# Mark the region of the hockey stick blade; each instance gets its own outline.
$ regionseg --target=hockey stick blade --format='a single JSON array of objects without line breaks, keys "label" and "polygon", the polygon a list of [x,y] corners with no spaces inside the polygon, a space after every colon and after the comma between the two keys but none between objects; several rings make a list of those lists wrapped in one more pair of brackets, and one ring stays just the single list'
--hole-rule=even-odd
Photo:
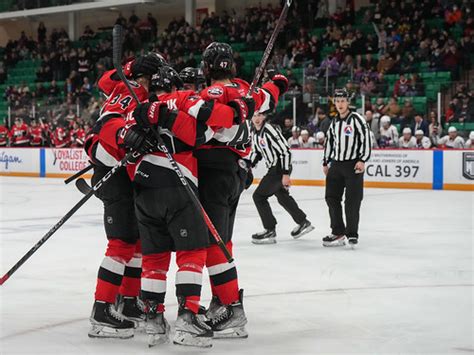
[{"label": "hockey stick blade", "polygon": [[92,187],[82,178],[80,178],[76,180],[75,184],[78,190],[85,195],[91,192],[92,191]]}]

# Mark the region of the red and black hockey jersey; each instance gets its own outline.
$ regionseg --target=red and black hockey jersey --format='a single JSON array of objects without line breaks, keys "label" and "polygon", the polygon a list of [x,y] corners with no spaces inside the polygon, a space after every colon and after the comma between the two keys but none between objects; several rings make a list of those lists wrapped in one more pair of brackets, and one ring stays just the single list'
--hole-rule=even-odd
[{"label": "red and black hockey jersey", "polygon": [[52,137],[52,142],[54,147],[59,148],[63,148],[67,147],[70,143],[70,137],[68,133],[65,128],[61,127],[57,127],[54,131]]},{"label": "red and black hockey jersey", "polygon": [[[220,167],[228,167],[233,170],[235,168],[227,163],[231,162],[235,162],[237,157],[248,158],[251,152],[250,143],[239,146],[233,146],[229,144],[236,139],[236,136],[243,134],[242,130],[245,130],[246,136],[250,138],[250,126],[249,122],[243,122],[239,125],[235,124],[229,128],[224,128],[216,132],[213,139],[200,147],[195,153],[195,155],[203,166]],[[221,103],[227,103],[232,100],[241,98],[246,96],[250,86],[246,81],[239,79],[232,79],[230,84],[217,83],[201,91],[200,95],[205,100],[215,100]],[[263,85],[261,89],[257,88],[252,94],[255,104],[255,111],[265,112],[274,109],[278,102],[279,90],[277,86],[271,82],[269,82]]]},{"label": "red and black hockey jersey", "polygon": [[0,146],[6,146],[7,144],[7,139],[9,134],[8,130],[4,125],[0,125]]},{"label": "red and black hockey jersey", "polygon": [[37,126],[29,128],[29,133],[31,138],[30,143],[31,146],[41,146],[43,142],[43,129],[41,126],[37,125]]},{"label": "red and black hockey jersey", "polygon": [[24,145],[28,144],[30,140],[29,137],[28,130],[28,126],[24,123],[19,126],[15,125],[14,125],[9,134],[11,143],[12,146],[19,145]]}]

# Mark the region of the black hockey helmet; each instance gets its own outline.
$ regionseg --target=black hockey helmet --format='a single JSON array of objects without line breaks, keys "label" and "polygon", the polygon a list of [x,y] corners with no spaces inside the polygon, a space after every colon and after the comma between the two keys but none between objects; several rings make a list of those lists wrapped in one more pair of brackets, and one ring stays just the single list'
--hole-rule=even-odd
[{"label": "black hockey helmet", "polygon": [[152,75],[150,85],[150,90],[162,90],[167,92],[171,92],[174,86],[175,87],[180,90],[183,86],[183,82],[175,69],[168,65],[160,67],[156,73]]},{"label": "black hockey helmet", "polygon": [[212,79],[216,76],[234,76],[234,60],[232,47],[226,43],[217,42],[213,42],[208,45],[203,54],[202,58],[204,73],[207,76],[211,76]]},{"label": "black hockey helmet", "polygon": [[345,98],[349,100],[350,99],[350,95],[346,88],[341,88],[343,89],[336,89],[334,92],[334,98]]},{"label": "black hockey helmet", "polygon": [[179,74],[180,77],[184,84],[192,84],[197,85],[201,84],[205,82],[205,78],[201,69],[190,67],[185,67]]}]

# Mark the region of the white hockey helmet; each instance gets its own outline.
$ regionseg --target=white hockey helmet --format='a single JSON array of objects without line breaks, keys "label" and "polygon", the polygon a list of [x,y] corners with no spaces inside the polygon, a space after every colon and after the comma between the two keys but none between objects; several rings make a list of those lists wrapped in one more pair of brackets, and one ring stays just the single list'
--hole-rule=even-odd
[{"label": "white hockey helmet", "polygon": [[380,122],[383,124],[384,123],[390,123],[391,120],[389,116],[387,115],[385,115],[380,118]]},{"label": "white hockey helmet", "polygon": [[457,132],[457,131],[456,127],[452,126],[451,125],[448,129],[448,133],[450,133]]},{"label": "white hockey helmet", "polygon": [[474,131],[471,131],[469,135],[469,139],[472,141],[474,141]]},{"label": "white hockey helmet", "polygon": [[412,132],[410,128],[409,127],[405,127],[402,132],[404,134],[411,134]]},{"label": "white hockey helmet", "polygon": [[319,141],[324,139],[325,137],[325,136],[324,132],[320,131],[316,133],[316,140]]},{"label": "white hockey helmet", "polygon": [[420,129],[416,130],[415,135],[416,136],[421,136],[419,135],[423,136],[424,134],[423,130]]}]

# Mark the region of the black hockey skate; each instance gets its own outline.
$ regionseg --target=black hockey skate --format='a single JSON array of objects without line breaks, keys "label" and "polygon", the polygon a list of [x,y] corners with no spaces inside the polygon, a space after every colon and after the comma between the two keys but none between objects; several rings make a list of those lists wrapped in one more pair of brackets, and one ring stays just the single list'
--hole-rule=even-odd
[{"label": "black hockey skate", "polygon": [[163,344],[169,342],[170,327],[167,321],[164,316],[163,312],[158,312],[158,303],[151,301],[147,301],[145,306],[146,312],[145,332],[148,336],[148,346],[152,347],[159,344]]},{"label": "black hockey skate", "polygon": [[316,228],[310,224],[312,223],[307,220],[304,221],[304,222],[296,227],[292,230],[291,235],[294,239],[297,239],[306,234],[310,232]]},{"label": "black hockey skate", "polygon": [[323,238],[323,246],[328,247],[335,247],[344,246],[346,243],[346,238],[344,235],[340,236],[332,235],[332,234]]},{"label": "black hockey skate", "polygon": [[355,248],[358,243],[358,237],[349,237],[347,238],[349,246],[353,249],[355,249]]},{"label": "black hockey skate", "polygon": [[178,311],[178,317],[175,326],[175,335],[173,341],[173,343],[177,345],[192,346],[206,348],[212,347],[212,341],[213,333],[210,327],[191,311],[184,308],[182,301]]},{"label": "black hockey skate", "polygon": [[217,296],[213,296],[212,298],[208,309],[201,305],[199,308],[198,312],[197,317],[199,317],[201,321],[206,322],[216,314],[223,305],[222,305]]},{"label": "black hockey skate", "polygon": [[276,242],[276,232],[273,228],[273,230],[266,230],[262,232],[258,233],[252,235],[252,243],[257,244],[275,244]]},{"label": "black hockey skate", "polygon": [[123,315],[116,311],[114,304],[99,301],[95,301],[90,319],[91,324],[91,328],[89,331],[88,336],[92,338],[117,338],[126,339],[134,336],[134,322],[127,319]]},{"label": "black hockey skate", "polygon": [[120,296],[118,302],[117,310],[127,319],[134,322],[136,328],[144,326],[145,318],[146,318],[145,311],[145,306],[141,300],[137,297],[132,297]]},{"label": "black hockey skate", "polygon": [[214,338],[218,339],[221,338],[247,338],[248,334],[245,328],[247,320],[243,306],[243,290],[239,290],[239,301],[226,306],[221,306],[218,311],[207,323],[212,329],[214,333]]}]

